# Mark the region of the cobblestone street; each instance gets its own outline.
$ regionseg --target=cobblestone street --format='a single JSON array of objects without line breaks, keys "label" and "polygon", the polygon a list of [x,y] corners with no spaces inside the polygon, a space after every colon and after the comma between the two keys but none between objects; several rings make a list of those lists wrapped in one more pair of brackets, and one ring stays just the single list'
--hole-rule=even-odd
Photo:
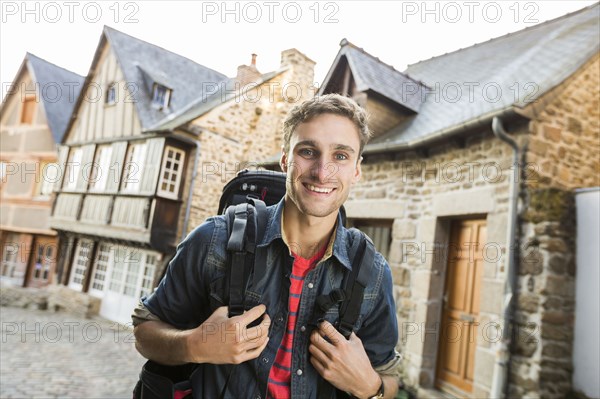
[{"label": "cobblestone street", "polygon": [[92,319],[79,318],[70,314],[8,307],[0,307],[1,336],[0,349],[0,398],[131,398],[131,393],[144,359],[135,351],[133,334],[129,328],[100,318]]}]

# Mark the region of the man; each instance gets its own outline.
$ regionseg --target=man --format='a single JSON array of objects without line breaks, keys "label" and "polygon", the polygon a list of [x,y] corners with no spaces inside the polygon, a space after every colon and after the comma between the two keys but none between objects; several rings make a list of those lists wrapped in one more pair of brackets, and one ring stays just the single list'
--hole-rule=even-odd
[{"label": "man", "polygon": [[[394,397],[397,391],[396,367],[400,358],[394,348],[397,342],[397,326],[390,268],[380,253],[376,254],[369,283],[365,290],[356,332],[347,341],[333,326],[339,314],[335,307],[325,315],[325,320],[311,332],[310,324],[317,297],[339,287],[345,274],[351,270],[350,248],[358,233],[343,228],[339,209],[348,197],[350,188],[361,178],[361,155],[370,134],[365,113],[353,100],[337,95],[327,95],[311,99],[292,109],[284,122],[284,141],[280,163],[283,171],[287,173],[286,195],[278,205],[270,207],[266,232],[257,249],[266,251],[267,272],[263,283],[247,289],[247,301],[257,304],[241,316],[228,318],[223,299],[227,235],[225,217],[212,217],[196,229],[181,243],[164,279],[156,290],[134,313],[136,347],[144,357],[168,365],[195,363],[202,364],[191,377],[195,398],[217,398],[228,377],[227,398],[316,398],[319,375],[340,390],[359,398]],[[253,327],[247,326],[264,314],[261,323]]]}]

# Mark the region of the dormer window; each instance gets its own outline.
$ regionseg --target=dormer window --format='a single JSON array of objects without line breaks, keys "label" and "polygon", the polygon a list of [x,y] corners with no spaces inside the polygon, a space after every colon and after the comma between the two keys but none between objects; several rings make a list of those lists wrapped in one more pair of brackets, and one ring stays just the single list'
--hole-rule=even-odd
[{"label": "dormer window", "polygon": [[108,86],[106,94],[106,102],[105,100],[106,105],[112,105],[116,104],[117,98],[117,85],[116,83],[112,83]]},{"label": "dormer window", "polygon": [[168,108],[171,95],[171,90],[164,86],[156,83],[153,86],[152,105],[160,109]]}]

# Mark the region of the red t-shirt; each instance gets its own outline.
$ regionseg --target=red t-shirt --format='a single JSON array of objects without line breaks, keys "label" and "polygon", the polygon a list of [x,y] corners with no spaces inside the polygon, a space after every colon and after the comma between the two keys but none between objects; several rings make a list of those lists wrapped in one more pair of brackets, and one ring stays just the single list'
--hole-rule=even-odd
[{"label": "red t-shirt", "polygon": [[297,316],[303,284],[305,277],[312,268],[316,265],[326,252],[327,246],[325,246],[315,255],[309,259],[303,258],[293,253],[294,260],[290,277],[290,287],[288,305],[289,316],[287,322],[287,327],[276,355],[274,364],[270,371],[268,382],[268,397],[274,399],[287,399],[291,398],[290,386],[291,380],[291,363],[292,347]]}]

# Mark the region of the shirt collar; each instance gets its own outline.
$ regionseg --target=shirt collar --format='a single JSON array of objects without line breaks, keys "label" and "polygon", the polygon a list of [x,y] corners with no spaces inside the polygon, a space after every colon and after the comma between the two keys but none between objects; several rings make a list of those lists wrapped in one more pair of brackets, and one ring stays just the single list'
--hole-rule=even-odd
[{"label": "shirt collar", "polygon": [[[341,213],[338,213],[335,230],[329,241],[323,260],[325,260],[332,256],[336,257],[343,266],[350,270],[352,269],[348,253],[345,228],[342,220]],[[284,243],[286,242],[282,227],[283,217],[284,199],[282,198],[279,203],[273,206],[269,207],[269,220],[265,234],[258,247],[263,247],[267,246],[276,239],[281,239]]]}]

